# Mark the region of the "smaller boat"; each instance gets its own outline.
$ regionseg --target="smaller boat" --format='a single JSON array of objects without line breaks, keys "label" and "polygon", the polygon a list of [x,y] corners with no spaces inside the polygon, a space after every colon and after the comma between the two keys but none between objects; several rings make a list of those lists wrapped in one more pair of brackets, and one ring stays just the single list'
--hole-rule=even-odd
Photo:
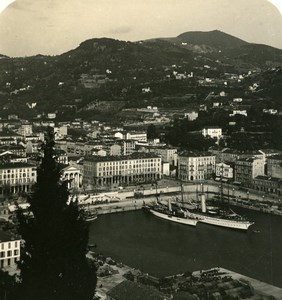
[{"label": "smaller boat", "polygon": [[90,212],[92,211],[86,211],[85,214],[85,220],[86,222],[90,222],[96,220],[97,218],[97,212],[95,211]]},{"label": "smaller boat", "polygon": [[85,220],[86,222],[90,222],[96,220],[98,216],[97,211],[96,209],[90,209],[90,205],[88,203],[87,208],[84,209],[84,214]]}]

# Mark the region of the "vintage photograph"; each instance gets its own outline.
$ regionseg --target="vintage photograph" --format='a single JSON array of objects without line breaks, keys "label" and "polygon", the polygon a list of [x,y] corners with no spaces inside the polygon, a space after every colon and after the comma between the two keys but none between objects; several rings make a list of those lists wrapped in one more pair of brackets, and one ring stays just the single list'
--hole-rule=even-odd
[{"label": "vintage photograph", "polygon": [[282,300],[282,0],[80,0],[0,0],[0,300]]}]

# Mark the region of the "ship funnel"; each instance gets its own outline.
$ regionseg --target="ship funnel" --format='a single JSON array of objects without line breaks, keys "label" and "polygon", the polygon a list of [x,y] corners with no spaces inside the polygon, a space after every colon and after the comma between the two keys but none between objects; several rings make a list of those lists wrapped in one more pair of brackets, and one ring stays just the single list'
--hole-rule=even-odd
[{"label": "ship funnel", "polygon": [[168,207],[169,211],[172,211],[171,202],[169,198],[168,203]]},{"label": "ship funnel", "polygon": [[206,199],[205,194],[201,194],[201,208],[203,213],[206,213]]}]

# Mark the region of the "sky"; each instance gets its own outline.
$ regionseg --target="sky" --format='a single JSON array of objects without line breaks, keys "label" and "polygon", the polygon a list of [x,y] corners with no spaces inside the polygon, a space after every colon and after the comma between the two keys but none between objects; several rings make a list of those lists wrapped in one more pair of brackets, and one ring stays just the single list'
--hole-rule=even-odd
[{"label": "sky", "polygon": [[41,54],[56,55],[77,47],[84,40],[92,38],[106,37],[129,41],[135,41],[159,37],[172,37],[188,31],[201,31],[220,30],[250,42],[267,44],[282,49],[282,0],[0,0],[0,54],[11,56],[27,56]]}]

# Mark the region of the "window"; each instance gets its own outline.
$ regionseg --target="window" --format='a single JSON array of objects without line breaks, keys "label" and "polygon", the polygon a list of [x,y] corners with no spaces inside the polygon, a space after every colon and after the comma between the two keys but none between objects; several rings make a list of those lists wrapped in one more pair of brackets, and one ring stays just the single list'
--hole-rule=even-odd
[{"label": "window", "polygon": [[0,252],[0,257],[3,258],[5,257],[5,251],[1,251],[3,252]]},{"label": "window", "polygon": [[19,250],[14,250],[14,254],[15,256],[19,254]]},{"label": "window", "polygon": [[9,257],[12,256],[12,251],[10,249],[7,253],[8,258]]},{"label": "window", "polygon": [[8,246],[9,250],[11,247],[11,243],[9,241]]}]

